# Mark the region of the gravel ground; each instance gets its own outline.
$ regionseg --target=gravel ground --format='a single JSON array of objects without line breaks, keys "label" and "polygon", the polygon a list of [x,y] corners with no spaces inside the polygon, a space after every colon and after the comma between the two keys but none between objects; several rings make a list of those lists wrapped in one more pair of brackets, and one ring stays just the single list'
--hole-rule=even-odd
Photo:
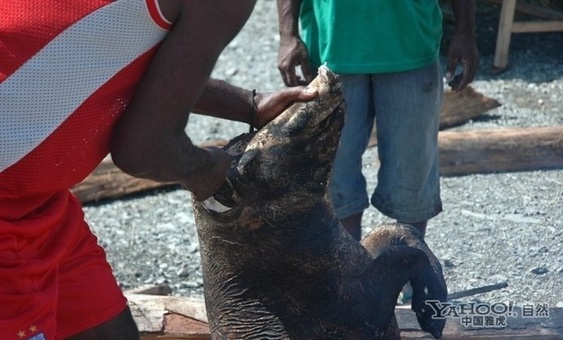
[{"label": "gravel ground", "polygon": [[[563,170],[542,171],[446,177],[441,179],[444,212],[430,222],[426,240],[442,262],[450,292],[502,282],[508,283],[508,288],[462,299],[466,301],[533,303],[547,303],[550,307],[563,305]],[[202,280],[197,239],[189,194],[177,187],[116,200],[87,205],[85,209],[89,221],[107,251],[109,260],[124,290],[146,284],[170,284],[174,295],[202,295]],[[456,129],[469,129],[505,127],[548,126],[563,124],[563,60],[561,56],[563,33],[524,34],[514,35],[510,52],[511,69],[498,76],[490,74],[493,58],[495,34],[498,18],[498,7],[481,5],[478,12],[478,37],[481,59],[479,74],[473,85],[480,92],[499,101],[503,105]],[[244,87],[268,91],[283,87],[276,66],[278,39],[274,0],[258,0],[255,12],[241,33],[223,52],[213,75]],[[247,125],[192,115],[187,131],[197,143],[217,139],[229,139],[247,130]],[[365,155],[365,173],[371,191],[376,183],[377,149],[372,147]],[[365,232],[387,219],[372,207],[364,215]],[[449,22],[445,28],[446,33],[452,32]]]}]

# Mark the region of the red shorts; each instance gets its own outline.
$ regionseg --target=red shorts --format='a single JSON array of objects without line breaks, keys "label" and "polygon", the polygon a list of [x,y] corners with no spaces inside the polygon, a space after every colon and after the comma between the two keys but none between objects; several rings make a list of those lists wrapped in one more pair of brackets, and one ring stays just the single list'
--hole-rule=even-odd
[{"label": "red shorts", "polygon": [[0,220],[0,338],[19,340],[62,339],[89,329],[113,318],[124,310],[127,302],[114,277],[110,266],[107,262],[104,250],[98,245],[97,240],[84,220],[83,212],[79,201],[68,192],[62,192],[53,196],[42,206],[23,218],[13,221]]}]

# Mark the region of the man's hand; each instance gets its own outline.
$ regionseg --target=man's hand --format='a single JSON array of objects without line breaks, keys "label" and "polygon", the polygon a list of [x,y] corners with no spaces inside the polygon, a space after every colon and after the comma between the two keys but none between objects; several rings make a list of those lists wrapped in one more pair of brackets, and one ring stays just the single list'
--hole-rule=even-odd
[{"label": "man's hand", "polygon": [[308,101],[313,99],[319,94],[316,90],[302,86],[287,88],[275,92],[261,94],[257,94],[255,100],[257,108],[257,116],[253,123],[255,127],[260,128],[262,127],[275,118],[292,104],[299,101]]},{"label": "man's hand", "polygon": [[[450,42],[448,54],[448,62],[446,72],[446,80],[450,82],[449,84],[453,91],[460,91],[466,86],[473,81],[478,65],[478,54],[475,40],[474,27],[474,4],[475,0],[454,0],[451,2],[456,22],[456,27],[455,32]],[[458,64],[462,64],[464,72],[456,76],[455,72]]]},{"label": "man's hand", "polygon": [[[453,35],[449,48],[447,69],[446,74],[446,78],[449,82],[451,79],[450,86],[454,91],[461,91],[466,86],[473,81],[477,70],[479,58],[474,37],[459,33]],[[456,79],[455,76],[455,71],[458,64],[463,64],[463,76]]]},{"label": "man's hand", "polygon": [[[301,4],[301,0],[277,0],[278,16],[280,39],[280,43],[278,57],[278,68],[281,74],[283,82],[287,86],[307,85],[316,75],[316,71],[311,68],[308,57],[308,51],[299,34],[299,15]],[[296,71],[296,67],[300,67],[303,78],[298,75]]]},{"label": "man's hand", "polygon": [[204,201],[218,191],[225,181],[229,169],[231,164],[231,157],[225,150],[215,147],[202,148],[209,153],[212,165],[210,170],[202,172],[185,179],[180,182],[183,187],[192,193],[197,201]]},{"label": "man's hand", "polygon": [[[307,48],[300,38],[294,36],[292,37],[287,37],[281,40],[278,56],[278,68],[281,74],[284,85],[289,86],[306,85],[315,77],[315,73],[312,69],[309,62]],[[297,67],[300,67],[304,79],[299,76],[296,71]]]}]

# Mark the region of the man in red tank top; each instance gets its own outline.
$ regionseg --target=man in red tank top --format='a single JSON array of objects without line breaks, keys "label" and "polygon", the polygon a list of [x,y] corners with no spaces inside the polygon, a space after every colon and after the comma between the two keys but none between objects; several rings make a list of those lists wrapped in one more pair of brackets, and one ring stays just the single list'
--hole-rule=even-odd
[{"label": "man in red tank top", "polygon": [[80,202],[69,192],[69,188],[84,179],[110,151],[116,165],[131,175],[163,181],[179,181],[200,200],[210,197],[224,182],[231,158],[221,149],[195,147],[185,132],[189,111],[248,123],[260,128],[272,119],[293,101],[310,99],[317,95],[300,86],[269,94],[257,94],[209,77],[220,53],[241,28],[251,13],[255,0],[238,1],[235,6],[228,0],[190,2],[174,0],[40,0],[4,0],[0,14],[0,179],[0,339],[137,339],[139,335],[123,295],[116,282],[103,250],[85,222]]}]

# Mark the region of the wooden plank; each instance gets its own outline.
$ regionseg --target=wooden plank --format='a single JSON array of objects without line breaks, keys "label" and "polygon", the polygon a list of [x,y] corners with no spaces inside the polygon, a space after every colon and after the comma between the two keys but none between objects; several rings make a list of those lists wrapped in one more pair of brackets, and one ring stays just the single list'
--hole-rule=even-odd
[{"label": "wooden plank", "polygon": [[456,92],[449,90],[445,90],[440,116],[440,130],[460,125],[470,120],[480,116],[490,110],[499,107],[501,104],[495,99],[488,97],[477,91],[472,86],[467,86],[461,92]]},{"label": "wooden plank", "polygon": [[[209,326],[207,323],[200,321],[188,318],[179,314],[172,313],[165,315],[165,331],[167,336],[177,337],[179,339],[206,340],[210,340],[211,338]],[[189,333],[185,331],[189,329]]]},{"label": "wooden plank", "polygon": [[441,175],[461,175],[479,173],[485,173],[538,170],[543,169],[563,169],[563,126],[550,127],[513,128],[477,130],[473,131],[443,131],[439,133],[439,145],[440,171]]},{"label": "wooden plank", "polygon": [[202,297],[185,297],[167,296],[136,294],[130,294],[124,293],[132,310],[136,310],[140,312],[139,314],[146,318],[142,320],[152,320],[142,328],[149,331],[161,329],[161,325],[156,325],[162,320],[153,317],[159,313],[173,313],[183,315],[198,321],[207,322],[207,318],[204,301]]},{"label": "wooden plank", "polygon": [[512,29],[512,33],[529,33],[544,32],[548,32],[563,31],[563,21],[534,21],[520,22],[516,21],[518,22],[513,22]]},{"label": "wooden plank", "polygon": [[[206,340],[210,339],[209,329],[205,319],[205,307],[203,298],[162,296],[146,296],[135,294],[129,294],[128,297],[134,318],[141,332],[141,339],[145,340],[168,339],[187,339]],[[522,308],[518,306],[511,309],[516,314],[506,317],[506,326],[493,328],[464,326],[460,317],[449,316],[447,320],[442,339],[531,339],[541,337],[541,339],[563,339],[563,308],[551,307],[545,317],[523,317]],[[401,333],[402,339],[429,339],[429,334],[420,330],[415,314],[411,311],[409,306],[400,306],[395,309],[395,313]],[[500,315],[488,314],[496,318]]]},{"label": "wooden plank", "polygon": [[[460,318],[447,318],[445,327],[443,333],[442,339],[446,340],[453,339],[532,339],[563,339],[563,308],[549,308],[549,317],[539,318],[528,318],[522,317],[522,310],[519,306],[514,309],[516,317],[506,317],[506,326],[502,327],[465,327],[462,323]],[[415,315],[410,309],[402,308],[396,308],[395,312],[401,332],[402,339],[429,339],[428,333],[421,331]],[[499,315],[490,314],[496,320]]]},{"label": "wooden plank", "polygon": [[134,319],[141,334],[141,339],[147,340],[160,339],[210,339],[204,301],[202,298],[180,297],[137,294],[129,294],[125,293]]},{"label": "wooden plank", "polygon": [[164,315],[164,324],[165,326],[161,332],[148,332],[144,331],[140,333],[140,340],[160,340],[164,339],[169,340],[181,340],[185,339],[196,340],[211,340],[211,338],[208,324],[200,321],[194,320],[178,314],[170,313]]}]

